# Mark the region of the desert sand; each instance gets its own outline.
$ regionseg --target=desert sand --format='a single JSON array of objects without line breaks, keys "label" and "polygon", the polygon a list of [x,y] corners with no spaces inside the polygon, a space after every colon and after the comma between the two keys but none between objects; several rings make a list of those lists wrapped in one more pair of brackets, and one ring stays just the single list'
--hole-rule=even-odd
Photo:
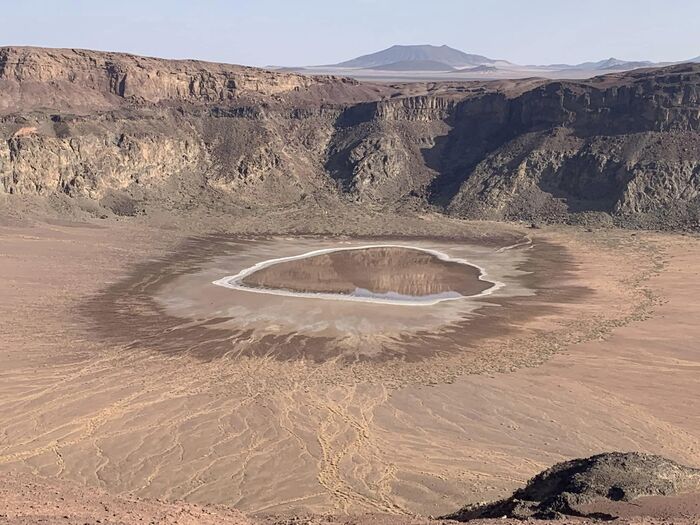
[{"label": "desert sand", "polygon": [[[449,352],[443,338],[439,351],[411,359],[379,352],[361,359],[316,359],[302,351],[286,358],[273,353],[197,351],[230,330],[223,319],[176,316],[163,301],[171,290],[208,269],[206,263],[221,255],[214,243],[209,254],[200,250],[196,262],[183,257],[183,252],[207,239],[187,230],[147,226],[135,220],[102,224],[6,222],[0,229],[1,314],[0,337],[0,471],[54,478],[133,497],[179,500],[194,504],[228,504],[250,515],[305,513],[371,513],[441,515],[468,503],[504,497],[538,471],[560,460],[611,450],[636,450],[660,454],[690,466],[700,467],[700,407],[693,393],[700,391],[700,324],[700,273],[694,265],[700,254],[700,242],[693,236],[611,230],[594,231],[560,226],[531,230],[516,225],[450,222],[447,242],[485,230],[499,239],[488,247],[493,253],[528,236],[545,251],[519,266],[529,271],[512,279],[535,293],[502,298],[473,312],[481,326],[461,343],[466,331],[453,333],[460,352]],[[410,226],[414,235],[433,232],[436,218]],[[298,242],[310,245],[337,240],[308,237]],[[304,338],[288,340],[290,349]],[[551,274],[551,284],[538,278]],[[147,272],[158,267],[166,274]]]},{"label": "desert sand", "polygon": [[[406,525],[448,525],[456,522],[425,517],[384,514],[372,514],[348,516],[327,514],[294,516],[274,515],[257,518],[246,517],[230,507],[144,499],[128,496],[116,496],[105,491],[64,480],[51,480],[29,475],[0,475],[0,523],[8,525],[60,524],[65,525],[150,523],[192,525]],[[696,517],[700,512],[700,499],[694,493],[674,496],[640,498],[632,503],[618,502],[601,503],[583,508],[586,512],[616,512],[620,517],[614,522],[621,525],[652,525],[673,523],[679,525],[696,525],[698,521]],[[473,520],[474,525],[517,525],[523,520],[498,518]],[[551,522],[560,525],[568,524],[583,525],[602,523],[595,519],[570,517]]]}]

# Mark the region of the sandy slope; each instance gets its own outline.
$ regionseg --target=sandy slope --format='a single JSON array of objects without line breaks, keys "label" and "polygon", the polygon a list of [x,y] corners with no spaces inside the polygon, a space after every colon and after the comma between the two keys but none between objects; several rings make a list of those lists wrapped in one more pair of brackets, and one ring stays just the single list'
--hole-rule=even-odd
[{"label": "sandy slope", "polygon": [[211,506],[201,506],[183,503],[170,503],[154,500],[142,500],[132,497],[115,497],[101,490],[92,489],[73,483],[64,481],[58,482],[25,475],[1,475],[0,480],[0,523],[11,525],[54,524],[122,524],[147,523],[193,525],[248,525],[253,522],[234,509]]},{"label": "sandy slope", "polygon": [[[10,225],[0,230],[1,315],[0,344],[0,470],[59,477],[138,496],[232,505],[248,513],[361,512],[438,514],[451,511],[468,502],[502,497],[544,467],[562,459],[613,449],[649,451],[698,467],[700,424],[698,358],[694,342],[700,339],[700,274],[694,266],[700,254],[700,243],[689,237],[557,229],[538,231],[539,237],[567,246],[571,255],[569,280],[591,289],[585,300],[575,304],[538,305],[537,315],[513,318],[511,329],[481,339],[478,350],[499,357],[491,368],[472,375],[462,361],[447,356],[400,367],[401,374],[381,383],[370,380],[374,364],[347,366],[258,358],[204,361],[183,355],[164,356],[142,339],[115,345],[89,333],[81,305],[109,283],[130,276],[131,265],[164,255],[187,233],[109,222],[105,228],[53,224],[36,226]],[[521,368],[504,374],[509,363]],[[534,367],[551,353],[558,354]]]},{"label": "sandy slope", "polygon": [[[38,523],[49,525],[78,525],[147,523],[193,525],[412,525],[444,525],[455,522],[420,517],[400,516],[385,514],[370,514],[350,516],[325,515],[273,516],[257,519],[246,517],[231,507],[140,499],[132,496],[115,496],[103,491],[64,480],[48,480],[29,475],[0,475],[0,522],[4,525],[32,525]],[[621,517],[615,522],[621,525],[652,525],[671,522],[680,525],[694,525],[700,522],[700,494],[688,494],[670,497],[645,497],[630,503],[617,502],[587,505],[582,511],[614,513]],[[501,524],[514,525],[522,522],[514,519],[474,520],[475,525]],[[600,521],[581,518],[564,518],[552,522],[556,525],[568,523],[583,525]]]}]

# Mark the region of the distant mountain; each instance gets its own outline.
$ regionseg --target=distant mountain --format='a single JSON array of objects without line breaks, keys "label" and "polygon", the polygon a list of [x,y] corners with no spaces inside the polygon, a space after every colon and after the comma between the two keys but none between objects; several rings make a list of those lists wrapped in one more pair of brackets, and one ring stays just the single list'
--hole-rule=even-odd
[{"label": "distant mountain", "polygon": [[[384,69],[388,66],[395,67],[396,64],[401,64],[402,70],[421,70],[420,67],[425,67],[427,62],[439,64],[447,70],[464,67],[494,64],[498,61],[480,55],[468,54],[445,45],[441,46],[425,45],[395,45],[378,52],[362,56],[346,61],[331,66],[339,68]],[[412,62],[417,67],[408,69]]]},{"label": "distant mountain", "polygon": [[[512,79],[534,77],[578,79],[595,77],[603,74],[670,65],[674,62],[657,63],[645,60],[632,61],[618,59],[613,57],[597,61],[588,61],[576,64],[561,63],[520,65],[506,60],[499,60],[476,54],[471,54],[446,46],[427,45],[394,45],[380,51],[335,64],[288,68],[273,68],[284,71],[293,71],[309,75],[327,74],[345,76],[363,80],[403,80],[407,81],[453,79],[457,76],[461,79]],[[681,62],[691,62],[700,63],[700,56]]]},{"label": "distant mountain", "polygon": [[402,61],[365,68],[380,71],[454,71],[455,68],[445,63],[432,60],[405,60]]},{"label": "distant mountain", "polygon": [[594,69],[601,70],[627,70],[640,68],[653,66],[655,64],[650,61],[626,61],[613,58],[610,58],[596,63]]},{"label": "distant mountain", "polygon": [[554,64],[548,67],[563,69],[587,70],[594,71],[598,70],[605,71],[619,70],[621,71],[653,66],[655,63],[648,61],[627,61],[614,58],[610,58],[595,62],[586,62],[573,65],[565,64]]}]

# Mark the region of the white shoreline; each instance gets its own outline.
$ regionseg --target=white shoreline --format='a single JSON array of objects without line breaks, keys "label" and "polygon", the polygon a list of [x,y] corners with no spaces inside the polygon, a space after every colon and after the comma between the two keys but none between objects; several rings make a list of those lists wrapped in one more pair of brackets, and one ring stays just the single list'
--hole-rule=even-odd
[{"label": "white shoreline", "polygon": [[496,253],[500,253],[517,248],[521,246],[529,246],[533,244],[533,242],[529,235],[525,235],[524,240],[514,244],[508,246],[502,247],[496,250]]},{"label": "white shoreline", "polygon": [[[231,276],[226,276],[211,283],[215,285],[246,292],[291,297],[384,304],[410,306],[426,306],[435,305],[443,302],[478,298],[490,295],[505,286],[503,282],[487,279],[487,271],[480,266],[461,258],[454,258],[440,251],[412,246],[392,244],[376,244],[359,246],[330,248],[315,250],[298,255],[271,259],[260,262]],[[369,248],[398,248],[411,249],[431,254],[443,261],[454,262],[470,266],[479,270],[478,280],[493,284],[489,288],[475,295],[454,297],[445,297],[427,296],[423,300],[416,298],[408,299],[398,298],[394,299],[326,293],[304,292],[255,288],[244,285],[241,281],[250,274],[267,267],[283,262],[308,258],[333,252],[368,249]]]}]

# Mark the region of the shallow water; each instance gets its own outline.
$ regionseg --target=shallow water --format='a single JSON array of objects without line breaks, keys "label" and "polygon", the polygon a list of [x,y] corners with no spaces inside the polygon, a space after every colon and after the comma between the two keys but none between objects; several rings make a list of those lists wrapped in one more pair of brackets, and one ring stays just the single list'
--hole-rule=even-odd
[{"label": "shallow water", "polygon": [[486,279],[483,270],[462,259],[453,258],[442,252],[416,247],[392,245],[372,245],[316,250],[299,255],[263,261],[232,276],[215,281],[219,285],[235,289],[284,295],[408,304],[434,304],[441,301],[458,299],[477,295],[499,285]]}]

